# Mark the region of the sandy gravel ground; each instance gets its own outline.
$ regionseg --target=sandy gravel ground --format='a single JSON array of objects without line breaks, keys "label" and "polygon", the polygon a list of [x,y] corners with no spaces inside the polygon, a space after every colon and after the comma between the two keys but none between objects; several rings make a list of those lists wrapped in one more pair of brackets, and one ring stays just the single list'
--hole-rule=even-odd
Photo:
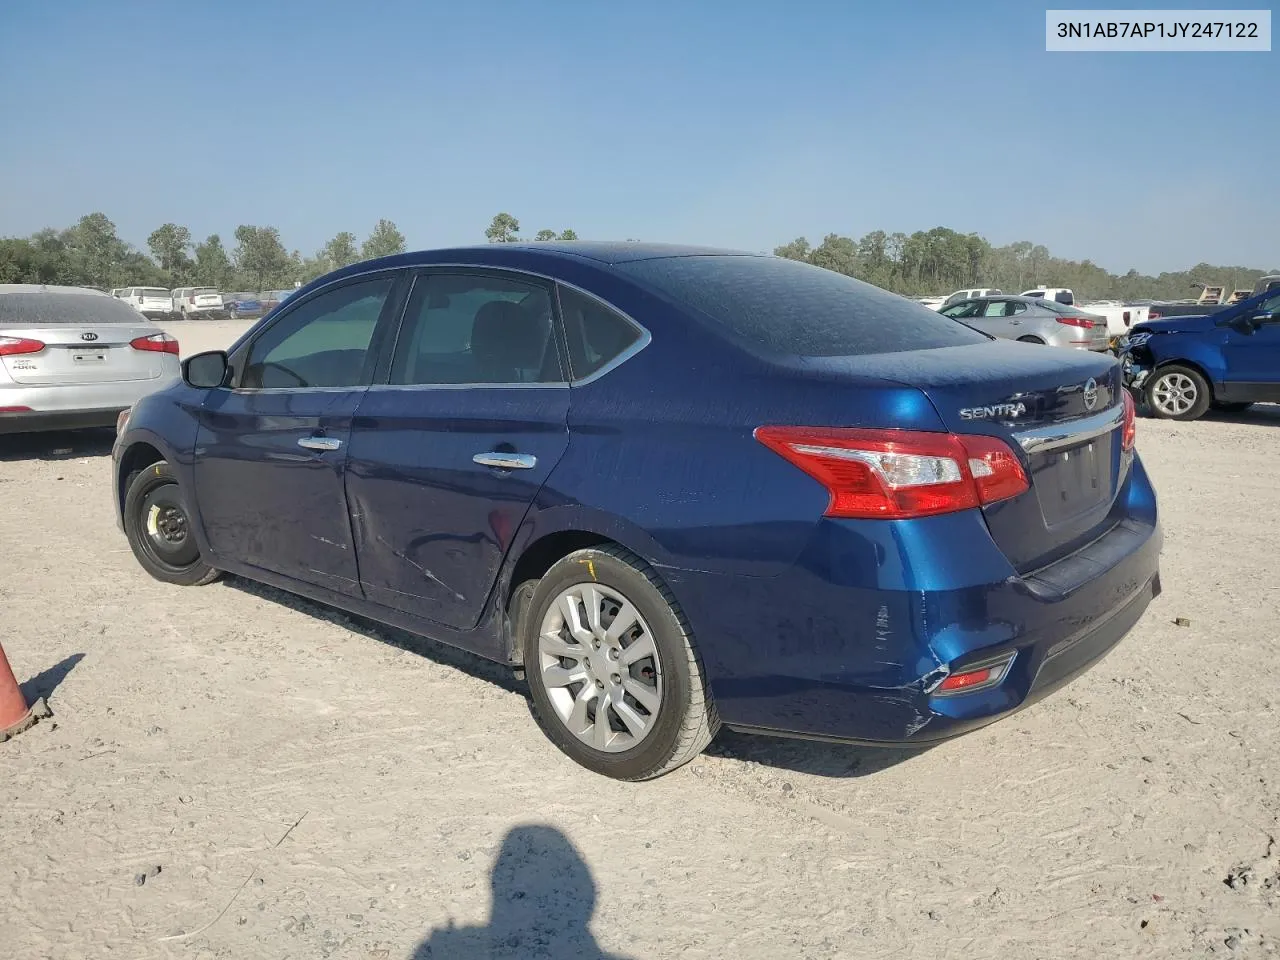
[{"label": "sandy gravel ground", "polygon": [[[1272,957],[1280,955],[1280,786],[1275,545],[1279,526],[1280,408],[1181,426],[1142,420],[1138,444],[1160,490],[1167,538],[1163,594],[1129,638],[1099,667],[1055,696],[1006,721],[921,755],[722,735],[705,757],[659,782],[634,787],[595,777],[563,758],[533,726],[521,688],[497,668],[239,580],[188,590],[163,585],[141,573],[113,522],[109,501],[109,436],[0,441],[0,637],[29,696],[47,694],[56,716],[0,748],[0,947],[3,958],[423,958],[427,957],[842,958]],[[230,337],[227,324],[177,324],[186,352]]]}]

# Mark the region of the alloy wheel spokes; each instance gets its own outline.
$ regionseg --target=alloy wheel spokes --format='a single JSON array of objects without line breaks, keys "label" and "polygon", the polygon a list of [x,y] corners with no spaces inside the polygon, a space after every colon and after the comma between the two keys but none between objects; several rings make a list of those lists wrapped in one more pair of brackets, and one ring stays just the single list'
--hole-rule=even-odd
[{"label": "alloy wheel spokes", "polygon": [[540,677],[557,716],[568,731],[585,744],[603,752],[621,752],[637,746],[652,730],[663,705],[663,685],[659,654],[650,627],[634,605],[618,591],[597,582],[577,584],[562,591],[549,608],[540,627],[538,647]]}]

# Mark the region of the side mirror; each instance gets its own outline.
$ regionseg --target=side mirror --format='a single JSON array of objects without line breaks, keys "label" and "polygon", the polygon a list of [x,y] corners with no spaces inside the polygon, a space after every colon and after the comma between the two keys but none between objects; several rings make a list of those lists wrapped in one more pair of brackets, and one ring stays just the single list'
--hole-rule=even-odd
[{"label": "side mirror", "polygon": [[193,355],[182,363],[182,379],[190,386],[203,389],[212,389],[224,386],[230,371],[227,353],[223,351],[210,351]]}]

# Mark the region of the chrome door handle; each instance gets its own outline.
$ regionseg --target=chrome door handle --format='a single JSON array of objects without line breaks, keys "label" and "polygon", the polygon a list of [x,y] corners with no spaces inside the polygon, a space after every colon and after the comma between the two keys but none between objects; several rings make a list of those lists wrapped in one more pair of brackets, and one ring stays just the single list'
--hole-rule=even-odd
[{"label": "chrome door handle", "polygon": [[336,450],[340,448],[342,444],[341,440],[337,438],[311,436],[302,438],[297,441],[299,446],[307,449],[319,451],[327,451]]},{"label": "chrome door handle", "polygon": [[532,469],[536,464],[536,457],[528,454],[510,453],[492,451],[473,455],[473,462],[480,465],[501,469]]}]

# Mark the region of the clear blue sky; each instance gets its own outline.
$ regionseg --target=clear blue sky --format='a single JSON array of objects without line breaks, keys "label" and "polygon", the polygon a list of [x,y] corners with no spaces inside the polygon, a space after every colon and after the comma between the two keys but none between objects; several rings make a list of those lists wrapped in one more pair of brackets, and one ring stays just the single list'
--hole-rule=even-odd
[{"label": "clear blue sky", "polygon": [[1117,270],[1183,269],[1199,261],[1280,268],[1280,116],[1280,54],[1049,54],[1044,51],[1044,13],[1047,2],[831,2],[524,0],[331,3],[323,0],[3,0],[0,5],[0,235],[21,235],[101,209],[134,245],[165,220],[187,224],[198,239],[246,223],[277,225],[288,247],[310,254],[341,229],[365,236],[380,216],[395,220],[414,248],[483,241],[483,228],[500,209],[516,215],[524,232],[572,227],[583,237],[682,241],[766,250],[800,235],[949,227],[982,233],[997,244],[1025,238]]}]

